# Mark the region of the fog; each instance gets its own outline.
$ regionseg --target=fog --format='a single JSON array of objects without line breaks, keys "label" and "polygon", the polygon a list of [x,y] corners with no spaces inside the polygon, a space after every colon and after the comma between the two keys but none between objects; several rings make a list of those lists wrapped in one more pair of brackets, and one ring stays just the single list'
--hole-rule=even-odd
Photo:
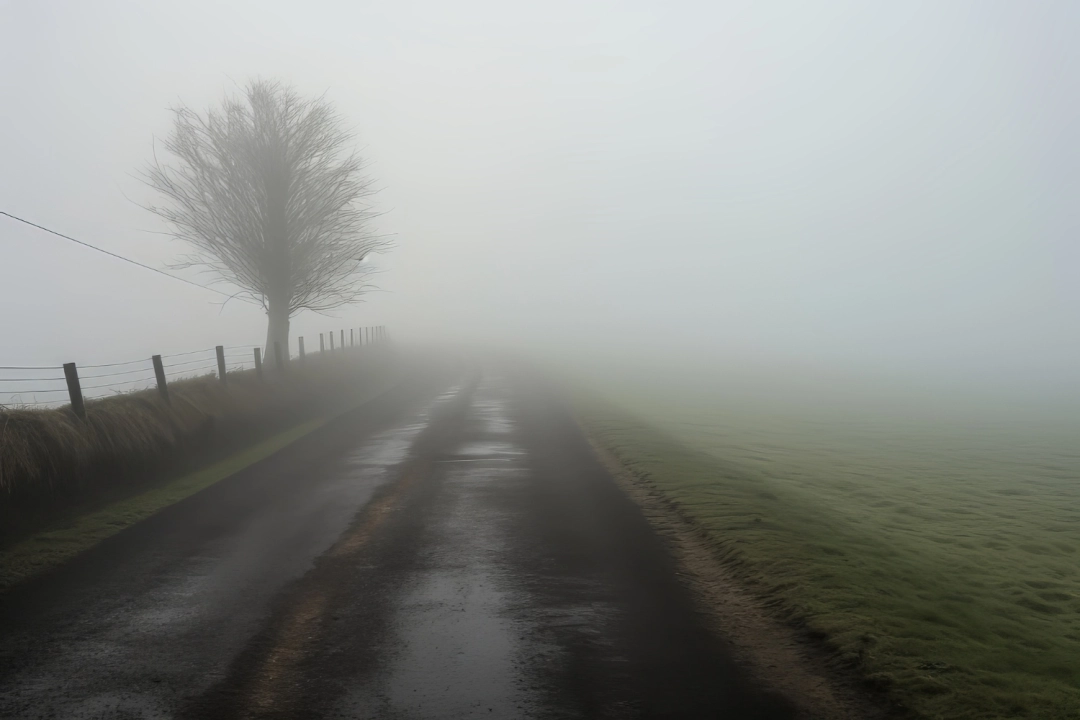
[{"label": "fog", "polygon": [[[971,391],[1059,396],[1076,390],[1080,288],[1080,99],[1080,6],[1073,2],[545,2],[184,2],[0,2],[1,209],[162,269],[185,252],[140,205],[151,197],[136,176],[170,126],[168,107],[179,102],[204,110],[254,76],[280,78],[306,95],[325,94],[348,120],[378,184],[379,231],[393,235],[397,248],[377,259],[381,291],[329,318],[307,313],[293,319],[293,337],[343,327],[386,324],[398,339],[470,341],[524,347],[548,357],[587,357],[592,370],[629,366],[789,380],[793,376],[923,389],[962,385]],[[147,272],[0,217],[0,296],[4,304],[2,365],[106,361],[227,344],[258,344],[266,333],[263,311]]]}]

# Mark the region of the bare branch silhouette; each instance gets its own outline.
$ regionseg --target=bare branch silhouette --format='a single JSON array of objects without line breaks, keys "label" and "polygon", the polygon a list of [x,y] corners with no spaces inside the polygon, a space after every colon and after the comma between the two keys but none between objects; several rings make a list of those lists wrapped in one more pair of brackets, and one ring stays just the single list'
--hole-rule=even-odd
[{"label": "bare branch silhouette", "polygon": [[369,228],[375,213],[366,201],[375,191],[358,154],[348,148],[353,136],[324,97],[305,99],[276,81],[256,80],[247,84],[242,97],[227,97],[221,107],[201,115],[185,106],[174,107],[174,130],[162,144],[175,158],[171,165],[155,155],[143,178],[168,201],[147,208],[170,224],[173,236],[188,243],[194,252],[182,259],[180,265],[202,267],[215,276],[243,288],[240,294],[263,303],[268,315],[267,348],[280,341],[287,348],[290,318],[301,309],[323,312],[357,301],[372,288],[367,280],[373,271],[361,261],[370,254],[386,249],[390,243]]}]

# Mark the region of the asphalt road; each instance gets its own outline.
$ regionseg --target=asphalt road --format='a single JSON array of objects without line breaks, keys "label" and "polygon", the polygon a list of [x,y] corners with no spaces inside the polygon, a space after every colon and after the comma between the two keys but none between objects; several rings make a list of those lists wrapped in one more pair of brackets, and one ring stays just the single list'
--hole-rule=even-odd
[{"label": "asphalt road", "polygon": [[258,464],[120,533],[58,571],[0,597],[0,718],[641,718],[790,718],[788,709],[741,677],[721,642],[706,631],[663,543],[598,462],[564,404],[542,378],[523,368],[457,362],[420,365],[400,387]]}]

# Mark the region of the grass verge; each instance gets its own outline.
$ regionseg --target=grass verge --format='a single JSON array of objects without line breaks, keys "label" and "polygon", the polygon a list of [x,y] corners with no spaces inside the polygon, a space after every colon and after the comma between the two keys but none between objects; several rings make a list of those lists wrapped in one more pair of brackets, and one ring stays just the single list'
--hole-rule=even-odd
[{"label": "grass verge", "polygon": [[[917,447],[907,447],[924,466],[906,476],[893,467],[894,477],[877,477],[867,469],[822,463],[822,449],[801,455],[763,432],[754,452],[766,459],[787,453],[790,467],[769,473],[750,462],[733,463],[706,448],[723,443],[707,433],[690,442],[644,422],[620,408],[595,397],[578,396],[577,411],[589,434],[640,482],[665,496],[706,535],[716,554],[778,617],[807,629],[870,684],[916,716],[938,720],[988,720],[992,718],[1075,719],[1080,717],[1080,573],[1074,552],[1080,508],[1076,484],[1052,479],[1041,485],[1030,477],[998,482],[990,465],[968,467],[947,482]],[[692,425],[699,434],[712,421],[698,417]],[[962,457],[954,448],[941,457]]]},{"label": "grass verge", "polygon": [[133,496],[122,499],[99,509],[74,517],[70,524],[35,534],[0,552],[0,591],[66,562],[105,539],[171,505],[190,496],[271,455],[326,424],[329,419],[319,419],[304,423],[267,439],[198,471],[188,474]]},{"label": "grass verge", "polygon": [[[210,394],[212,403],[191,406],[217,428],[216,436],[194,437],[202,442],[161,442],[144,446],[143,453],[150,459],[161,456],[139,474],[137,465],[115,480],[97,471],[87,476],[97,481],[81,494],[48,502],[26,511],[25,529],[18,533],[8,530],[8,540],[0,545],[0,592],[63,563],[127,527],[267,457],[389,389],[400,380],[393,358],[368,359],[360,369],[326,374],[327,381],[314,374],[285,388],[252,383],[246,388],[221,388],[215,379],[191,381],[188,392]],[[98,430],[107,440],[110,433],[131,434],[133,412],[157,401],[152,393],[109,399],[116,404],[123,423],[99,422]],[[5,514],[17,517],[21,509],[9,496]],[[168,462],[186,451],[188,457],[170,469]],[[261,408],[267,416],[256,420],[252,416]],[[240,403],[244,412],[232,410],[230,403]],[[242,421],[252,418],[246,428]],[[163,415],[163,408],[152,408]]]}]

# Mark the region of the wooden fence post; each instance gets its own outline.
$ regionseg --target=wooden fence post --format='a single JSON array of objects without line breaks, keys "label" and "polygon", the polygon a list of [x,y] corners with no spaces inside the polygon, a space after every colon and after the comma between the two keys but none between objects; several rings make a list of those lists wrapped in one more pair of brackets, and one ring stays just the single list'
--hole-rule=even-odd
[{"label": "wooden fence post", "polygon": [[85,408],[79,379],[75,363],[71,362],[63,365],[72,410],[76,416],[81,419],[85,419]]},{"label": "wooden fence post", "polygon": [[275,341],[274,346],[274,351],[276,368],[279,372],[284,370],[284,364],[282,354],[282,350],[280,342]]},{"label": "wooden fence post", "polygon": [[151,357],[157,385],[161,398],[166,404],[170,404],[170,400],[167,386],[167,382],[162,361],[161,355],[155,355]]},{"label": "wooden fence post", "polygon": [[261,348],[255,346],[254,351],[254,361],[255,365],[256,377],[261,380],[263,377],[263,371],[261,353]]},{"label": "wooden fence post", "polygon": [[334,343],[334,334],[335,333],[332,332],[328,333],[329,337],[330,351],[333,352],[335,348]]},{"label": "wooden fence post", "polygon": [[305,359],[305,354],[304,339],[301,335],[298,339],[299,359],[302,366]]},{"label": "wooden fence post", "polygon": [[226,369],[224,347],[219,345],[215,347],[216,352],[219,378],[223,385],[226,383]]},{"label": "wooden fence post", "polygon": [[320,332],[319,337],[320,349],[320,353],[324,353],[325,351],[324,334]]},{"label": "wooden fence post", "polygon": [[354,328],[350,328],[350,346],[355,346]]},{"label": "wooden fence post", "polygon": [[341,347],[343,351],[345,348],[344,330],[342,328],[340,331]]}]

